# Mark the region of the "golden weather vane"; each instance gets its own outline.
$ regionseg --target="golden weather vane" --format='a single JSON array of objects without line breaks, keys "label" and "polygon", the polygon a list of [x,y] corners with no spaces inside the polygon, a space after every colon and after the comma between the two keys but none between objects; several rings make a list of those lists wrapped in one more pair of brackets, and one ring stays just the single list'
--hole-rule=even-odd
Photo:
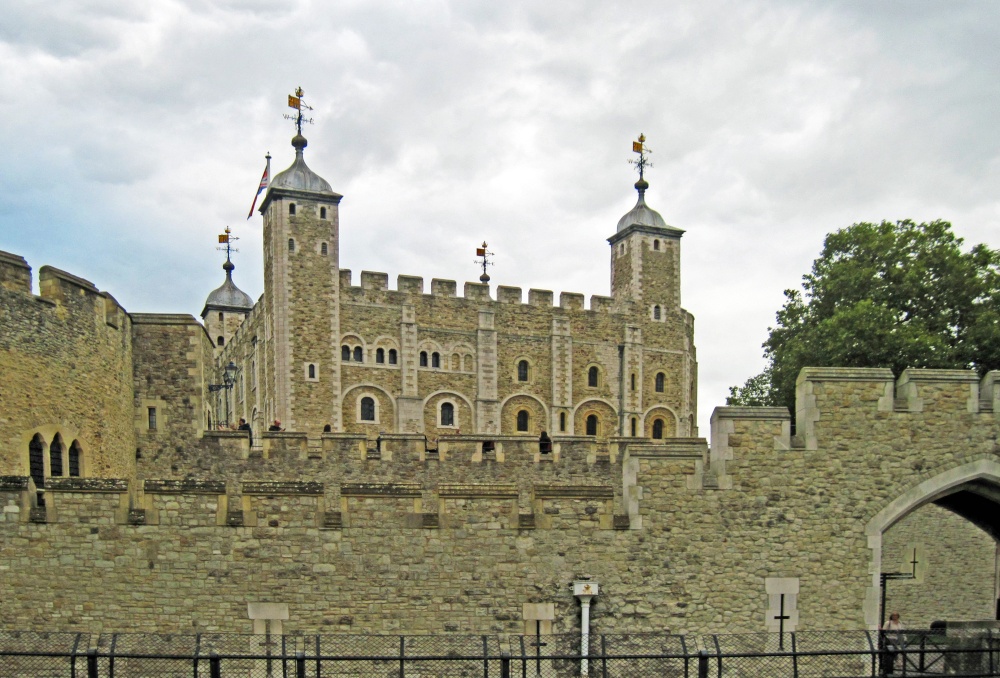
[{"label": "golden weather vane", "polygon": [[298,135],[302,135],[302,124],[305,123],[313,124],[313,118],[304,118],[303,110],[311,111],[314,109],[303,102],[304,90],[299,86],[295,91],[293,95],[288,95],[288,107],[298,110],[296,114],[284,114],[283,118],[294,121]]},{"label": "golden weather vane", "polygon": [[231,229],[227,226],[224,233],[218,236],[218,241],[220,245],[217,250],[226,252],[227,259],[227,263],[231,263],[231,254],[240,251],[231,245],[240,238],[231,235]]},{"label": "golden weather vane", "polygon": [[645,135],[640,133],[638,140],[632,142],[633,152],[639,154],[639,159],[631,159],[627,162],[636,166],[639,172],[640,180],[644,180],[644,169],[653,167],[651,161],[647,158],[647,154],[651,154],[652,150],[647,148],[645,144]]}]

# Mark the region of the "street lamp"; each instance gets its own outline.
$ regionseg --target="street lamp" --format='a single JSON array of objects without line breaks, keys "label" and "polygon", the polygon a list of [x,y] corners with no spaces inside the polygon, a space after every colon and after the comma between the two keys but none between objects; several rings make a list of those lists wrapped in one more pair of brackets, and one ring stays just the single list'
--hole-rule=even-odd
[{"label": "street lamp", "polygon": [[[208,384],[209,392],[230,391],[234,386],[238,369],[234,362],[230,361],[223,370],[223,384]],[[228,396],[227,392],[224,397],[225,401],[225,419],[219,424],[224,428],[228,428],[229,407]]]}]

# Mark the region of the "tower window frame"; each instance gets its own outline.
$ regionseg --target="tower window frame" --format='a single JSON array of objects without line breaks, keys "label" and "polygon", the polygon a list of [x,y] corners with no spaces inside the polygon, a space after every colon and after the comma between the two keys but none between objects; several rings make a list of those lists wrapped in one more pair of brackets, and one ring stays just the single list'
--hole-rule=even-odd
[{"label": "tower window frame", "polygon": [[388,364],[392,365],[396,365],[398,361],[398,355],[396,349],[389,349],[388,354]]},{"label": "tower window frame", "polygon": [[665,392],[665,372],[657,372],[654,381],[654,392],[661,393]]},{"label": "tower window frame", "polygon": [[289,237],[287,245],[289,254],[290,253],[295,253],[296,249],[296,245],[295,240],[294,238],[290,238]]},{"label": "tower window frame", "polygon": [[431,355],[431,367],[434,369],[440,369],[441,365],[440,354],[437,352],[433,352]]},{"label": "tower window frame", "polygon": [[516,377],[518,382],[525,383],[530,382],[530,365],[529,361],[525,359],[520,359],[517,363]]},{"label": "tower window frame", "polygon": [[599,417],[595,414],[589,414],[585,420],[585,427],[586,435],[591,436],[598,436],[599,432]]},{"label": "tower window frame", "polygon": [[289,207],[288,212],[289,216],[295,216],[296,214],[296,207],[295,203],[289,203]]},{"label": "tower window frame", "polygon": [[450,401],[444,401],[440,403],[438,410],[439,418],[439,427],[455,427],[455,411],[456,409],[454,403]]},{"label": "tower window frame", "polygon": [[425,351],[421,351],[419,354],[419,367],[428,367],[428,353]]},{"label": "tower window frame", "polygon": [[361,346],[356,346],[353,350],[353,355],[352,357],[354,362],[364,363],[363,356],[363,350]]},{"label": "tower window frame", "polygon": [[342,345],[341,354],[341,358],[342,362],[349,362],[351,359],[351,350],[350,346],[346,345]]},{"label": "tower window frame", "polygon": [[365,395],[360,398],[358,406],[359,421],[363,423],[377,423],[378,419],[377,414],[378,409],[376,400],[373,396]]},{"label": "tower window frame", "polygon": [[385,364],[385,349],[380,347],[376,349],[375,356],[375,362],[378,364]]},{"label": "tower window frame", "polygon": [[529,432],[530,416],[530,412],[526,409],[517,410],[516,417],[516,421],[515,423],[516,431],[521,432]]},{"label": "tower window frame", "polygon": [[587,375],[587,386],[590,388],[596,388],[600,386],[600,367],[593,365],[588,368]]}]

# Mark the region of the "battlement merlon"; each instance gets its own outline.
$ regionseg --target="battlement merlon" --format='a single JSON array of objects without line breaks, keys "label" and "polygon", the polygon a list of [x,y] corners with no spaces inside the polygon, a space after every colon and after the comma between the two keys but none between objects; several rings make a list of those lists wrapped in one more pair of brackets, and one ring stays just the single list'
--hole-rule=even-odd
[{"label": "battlement merlon", "polygon": [[31,268],[23,257],[0,250],[0,287],[13,292],[17,292],[31,294]]},{"label": "battlement merlon", "polygon": [[95,295],[99,295],[100,291],[92,282],[56,268],[46,265],[39,268],[39,286],[40,296],[60,303],[65,301],[68,295],[79,290]]},{"label": "battlement merlon", "polygon": [[846,398],[858,404],[870,403],[870,410],[860,407],[852,408],[861,418],[872,412],[918,413],[922,412],[952,415],[996,410],[992,405],[996,400],[996,372],[988,373],[981,382],[975,371],[927,369],[906,369],[897,381],[890,370],[885,368],[825,368],[805,367],[799,374],[796,386],[796,419],[797,437],[808,451],[817,449],[817,422],[822,421],[823,410],[843,409],[841,404]]},{"label": "battlement merlon", "polygon": [[719,489],[730,489],[733,481],[726,471],[726,462],[734,459],[733,448],[743,445],[744,440],[762,441],[773,441],[773,450],[788,450],[791,445],[791,416],[786,407],[715,407],[711,417],[711,445],[709,449],[709,466],[705,473],[716,480]]}]

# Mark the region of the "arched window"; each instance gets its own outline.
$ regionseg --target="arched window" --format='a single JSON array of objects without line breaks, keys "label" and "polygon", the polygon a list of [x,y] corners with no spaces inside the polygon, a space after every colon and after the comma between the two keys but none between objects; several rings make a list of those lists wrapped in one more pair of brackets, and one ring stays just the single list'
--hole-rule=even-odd
[{"label": "arched window", "polygon": [[288,251],[291,253],[295,252],[295,241],[293,238],[289,238],[288,243]]},{"label": "arched window", "polygon": [[529,374],[529,365],[527,360],[520,360],[517,365],[517,378],[519,382],[527,382]]},{"label": "arched window", "polygon": [[428,355],[426,351],[421,351],[419,355],[419,366],[424,367],[428,367]]},{"label": "arched window", "polygon": [[385,350],[382,348],[378,348],[376,351],[376,357],[375,362],[379,364],[384,364],[385,360]]},{"label": "arched window", "polygon": [[634,437],[637,435],[637,422],[636,418],[631,418],[631,436]]},{"label": "arched window", "polygon": [[[327,208],[325,207],[320,207],[320,218],[322,219],[326,219],[327,217]],[[325,250],[323,253],[326,254]]]},{"label": "arched window", "polygon": [[661,307],[658,305],[654,305],[653,310],[653,319],[656,320],[660,320],[661,318]]},{"label": "arched window", "polygon": [[559,426],[560,432],[566,432],[566,412],[560,412],[559,417]]},{"label": "arched window", "polygon": [[454,426],[454,405],[448,401],[441,404],[440,413],[441,426]]},{"label": "arched window", "polygon": [[394,349],[390,349],[388,353],[388,364],[397,364],[397,351]]},{"label": "arched window", "polygon": [[655,439],[662,439],[663,435],[664,421],[661,419],[655,419],[653,423],[652,432],[652,437]]},{"label": "arched window", "polygon": [[323,257],[324,256],[328,255],[328,245],[325,241],[321,243],[320,253]]},{"label": "arched window", "polygon": [[63,468],[63,454],[64,446],[60,435],[57,433],[49,447],[50,469],[50,476],[59,477],[64,475]]},{"label": "arched window", "polygon": [[664,391],[665,377],[664,373],[660,372],[656,374],[655,381],[655,391],[659,393],[665,392]]},{"label": "arched window", "polygon": [[343,344],[342,349],[342,361],[346,362],[351,360],[351,351],[349,346]]},{"label": "arched window", "polygon": [[41,490],[44,486],[44,442],[40,434],[35,434],[29,444],[29,473],[36,486],[39,491],[39,496]]},{"label": "arched window", "polygon": [[315,379],[316,377],[316,368],[315,364],[309,364],[308,367],[308,378],[311,379]]},{"label": "arched window", "polygon": [[356,362],[363,362],[363,352],[362,347],[358,346],[353,349],[353,360]]},{"label": "arched window", "polygon": [[217,346],[222,347],[224,344],[224,337],[222,336],[218,336],[217,339]]},{"label": "arched window", "polygon": [[599,369],[595,366],[591,366],[588,371],[588,387],[597,387],[599,382]]},{"label": "arched window", "polygon": [[518,410],[516,417],[516,430],[520,432],[527,432],[529,429],[529,412],[526,410]]},{"label": "arched window", "polygon": [[653,244],[653,249],[658,251],[660,248],[660,244],[658,239],[654,239]]},{"label": "arched window", "polygon": [[587,416],[586,421],[586,435],[592,436],[596,436],[598,433],[598,418],[596,414],[592,414]]},{"label": "arched window", "polygon": [[373,398],[367,396],[362,398],[360,403],[361,421],[375,421],[375,402]]},{"label": "arched window", "polygon": [[81,475],[80,464],[82,450],[77,440],[74,440],[71,444],[68,455],[69,475],[71,477],[78,477]]},{"label": "arched window", "polygon": [[296,207],[294,203],[290,203],[289,206],[289,210],[288,212],[290,216],[294,216],[296,213]]},{"label": "arched window", "polygon": [[433,352],[431,356],[431,368],[440,368],[440,354],[437,352]]}]

